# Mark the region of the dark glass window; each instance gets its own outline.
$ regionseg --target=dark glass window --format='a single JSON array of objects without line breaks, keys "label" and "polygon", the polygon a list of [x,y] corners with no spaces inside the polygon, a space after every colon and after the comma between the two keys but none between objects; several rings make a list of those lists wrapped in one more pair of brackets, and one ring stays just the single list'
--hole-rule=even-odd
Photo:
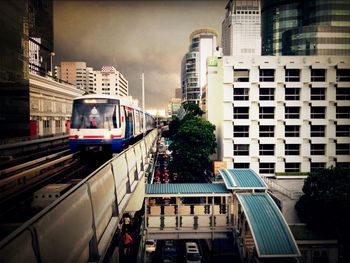
[{"label": "dark glass window", "polygon": [[310,93],[311,91],[311,97],[310,95],[311,100],[325,100],[326,98],[326,88],[311,88]]},{"label": "dark glass window", "polygon": [[310,137],[325,137],[325,126],[323,125],[311,125],[310,130]]},{"label": "dark glass window", "polygon": [[326,79],[326,70],[324,69],[311,69],[311,82],[324,82]]},{"label": "dark glass window", "polygon": [[285,172],[300,172],[300,163],[285,163]]},{"label": "dark glass window", "polygon": [[299,119],[300,117],[300,107],[285,107],[285,119]]},{"label": "dark glass window", "polygon": [[339,155],[350,155],[350,144],[336,144],[336,154]]},{"label": "dark glass window", "polygon": [[259,81],[262,82],[274,82],[275,76],[274,77],[275,73],[275,69],[260,69],[259,71],[260,75],[258,76],[260,76]]},{"label": "dark glass window", "polygon": [[234,163],[234,169],[248,169],[250,168],[250,164],[248,163]]},{"label": "dark glass window", "polygon": [[336,136],[339,137],[350,137],[350,125],[336,125]]},{"label": "dark glass window", "polygon": [[249,100],[249,88],[234,88],[233,91],[233,100]]},{"label": "dark glass window", "polygon": [[325,155],[325,144],[310,144],[310,154],[313,155]]},{"label": "dark glass window", "polygon": [[233,149],[234,147],[233,151],[234,155],[245,155],[245,156],[249,155],[249,144],[234,144],[233,147],[234,145]]},{"label": "dark glass window", "polygon": [[326,163],[322,162],[311,162],[310,167],[310,171],[313,172],[314,172],[320,169],[325,169],[326,167]]},{"label": "dark glass window", "polygon": [[299,82],[300,80],[300,69],[286,69],[285,72],[285,81],[288,82]]},{"label": "dark glass window", "polygon": [[233,137],[249,137],[249,126],[234,126],[233,129],[234,129],[233,133]]},{"label": "dark glass window", "polygon": [[285,128],[285,137],[299,137],[300,135],[300,126],[296,125],[286,125]]},{"label": "dark glass window", "polygon": [[285,144],[285,155],[299,155],[300,153],[300,144]]},{"label": "dark glass window", "polygon": [[248,119],[249,117],[249,107],[234,107],[234,111],[233,116],[234,119]]},{"label": "dark glass window", "polygon": [[326,107],[311,107],[311,119],[325,119],[325,117]]},{"label": "dark glass window", "polygon": [[337,78],[337,82],[342,82],[340,81],[349,82],[350,80],[350,69],[338,69],[336,70]]},{"label": "dark glass window", "polygon": [[276,145],[272,144],[260,144],[259,147],[259,155],[274,155],[274,146]]},{"label": "dark glass window", "polygon": [[273,163],[259,163],[259,173],[266,174],[274,174],[275,164]]},{"label": "dark glass window", "polygon": [[336,88],[336,100],[350,100],[350,88]]},{"label": "dark glass window", "polygon": [[259,91],[259,100],[274,100],[274,90],[276,89],[272,88],[260,88]]},{"label": "dark glass window", "polygon": [[300,88],[286,88],[285,91],[285,100],[300,100]]},{"label": "dark glass window", "polygon": [[262,119],[274,119],[274,107],[259,107],[259,118]]},{"label": "dark glass window", "polygon": [[234,69],[234,82],[249,82],[249,69]]},{"label": "dark glass window", "polygon": [[270,125],[262,125],[260,126],[259,127],[259,136],[262,137],[274,137],[274,126]]},{"label": "dark glass window", "polygon": [[349,119],[350,117],[350,107],[344,106],[337,106],[336,109],[336,118],[342,118]]}]

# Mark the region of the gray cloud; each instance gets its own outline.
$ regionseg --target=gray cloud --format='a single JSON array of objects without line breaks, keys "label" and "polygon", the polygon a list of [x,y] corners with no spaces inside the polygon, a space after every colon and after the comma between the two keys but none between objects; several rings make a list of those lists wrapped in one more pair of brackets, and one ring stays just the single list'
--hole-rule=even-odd
[{"label": "gray cloud", "polygon": [[198,28],[207,27],[215,28],[221,34],[221,23],[224,17],[226,1],[166,1],[88,1],[84,2],[58,1],[54,2],[54,20],[55,54],[54,61],[57,65],[61,61],[85,61],[90,66],[99,69],[104,65],[113,65],[128,79],[130,94],[141,102],[141,88],[140,73],[145,72],[146,102],[146,109],[165,109],[170,98],[174,97],[175,89],[180,87],[181,59],[188,50],[189,42],[189,35]]}]

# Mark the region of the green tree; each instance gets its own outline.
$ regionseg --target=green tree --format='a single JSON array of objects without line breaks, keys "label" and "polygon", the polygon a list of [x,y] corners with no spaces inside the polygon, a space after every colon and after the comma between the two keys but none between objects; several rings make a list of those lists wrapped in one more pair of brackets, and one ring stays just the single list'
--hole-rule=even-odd
[{"label": "green tree", "polygon": [[316,230],[326,232],[337,236],[340,242],[344,244],[349,244],[350,238],[350,184],[350,170],[339,167],[331,167],[331,168],[319,170],[310,174],[305,181],[303,188],[304,195],[297,202],[295,207],[301,220],[307,223],[310,228]]},{"label": "green tree", "polygon": [[204,120],[197,115],[192,115],[191,117],[183,118],[177,132],[173,135],[173,142],[170,146],[170,150],[172,151],[173,160],[169,166],[172,172],[177,174],[177,182],[196,182],[203,181],[204,170],[208,167],[210,160],[208,155],[215,153],[216,141],[214,132],[215,130],[215,126],[209,122]]}]

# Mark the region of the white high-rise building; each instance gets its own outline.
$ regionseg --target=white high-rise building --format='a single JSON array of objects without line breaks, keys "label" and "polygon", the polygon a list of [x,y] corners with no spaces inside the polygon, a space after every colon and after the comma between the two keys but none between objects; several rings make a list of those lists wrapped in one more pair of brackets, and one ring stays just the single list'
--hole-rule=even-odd
[{"label": "white high-rise building", "polygon": [[182,103],[191,102],[198,104],[200,103],[202,93],[202,89],[206,84],[207,58],[212,56],[217,55],[216,49],[217,47],[217,34],[216,30],[207,28],[203,28],[195,31],[190,35],[190,46],[189,51],[184,57],[182,61],[181,75],[182,95]]},{"label": "white high-rise building", "polygon": [[225,18],[222,24],[222,40],[223,56],[249,55],[261,55],[261,28],[260,30],[261,22],[261,11],[260,0],[229,0],[225,8],[226,12]]},{"label": "white high-rise building", "polygon": [[98,94],[112,95],[121,96],[123,97],[128,96],[128,82],[123,75],[112,66],[103,66],[100,71],[95,71],[93,72],[94,84],[94,92]]},{"label": "white high-rise building", "polygon": [[350,168],[350,56],[344,56],[250,56],[236,56],[224,57],[208,63],[208,81],[205,97],[204,108],[206,119],[216,125],[216,136],[218,145],[217,154],[217,160],[227,161],[227,168],[250,168],[261,175],[270,176],[288,174],[302,174],[322,168],[339,165]]}]

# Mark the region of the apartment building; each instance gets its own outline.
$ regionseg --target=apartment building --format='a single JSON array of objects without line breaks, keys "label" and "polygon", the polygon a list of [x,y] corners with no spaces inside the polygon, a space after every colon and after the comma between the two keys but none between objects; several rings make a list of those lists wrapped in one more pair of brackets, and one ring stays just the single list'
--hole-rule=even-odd
[{"label": "apartment building", "polygon": [[261,175],[272,176],[278,173],[298,174],[339,164],[350,168],[350,57],[306,56],[237,56],[218,58],[214,57],[208,59],[208,81],[202,104],[206,119],[216,125],[216,134],[218,146],[216,160],[227,161],[227,168],[250,168]]},{"label": "apartment building", "polygon": [[93,74],[93,89],[95,93],[100,94],[120,96],[128,96],[128,82],[124,76],[112,66],[102,66],[101,71],[94,71]]}]

